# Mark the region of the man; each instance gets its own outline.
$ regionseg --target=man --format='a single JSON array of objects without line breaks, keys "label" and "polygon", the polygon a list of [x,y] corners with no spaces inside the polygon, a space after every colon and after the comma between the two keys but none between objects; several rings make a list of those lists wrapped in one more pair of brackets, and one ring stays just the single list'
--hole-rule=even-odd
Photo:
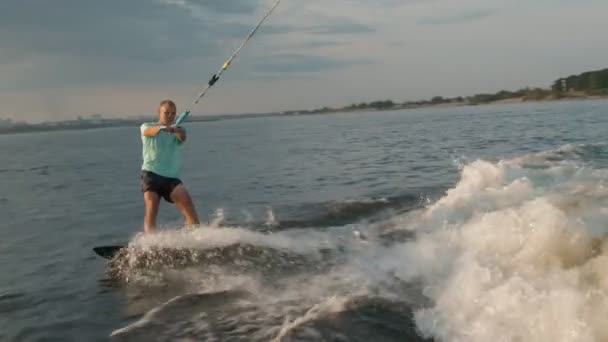
[{"label": "man", "polygon": [[186,138],[186,130],[181,127],[172,127],[176,117],[176,104],[170,100],[165,100],[160,103],[158,111],[159,118],[157,123],[145,123],[141,125],[142,152],[143,160],[141,175],[141,187],[144,197],[145,208],[144,229],[146,233],[151,233],[155,226],[161,197],[170,203],[174,203],[183,215],[188,225],[195,225],[200,223],[194,205],[188,192],[179,177],[181,164],[180,159],[180,149]]}]

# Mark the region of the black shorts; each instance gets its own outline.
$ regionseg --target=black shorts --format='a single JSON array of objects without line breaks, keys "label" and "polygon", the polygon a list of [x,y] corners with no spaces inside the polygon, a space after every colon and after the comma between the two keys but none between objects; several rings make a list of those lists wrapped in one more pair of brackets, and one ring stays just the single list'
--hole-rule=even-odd
[{"label": "black shorts", "polygon": [[175,188],[182,183],[181,179],[165,177],[149,171],[143,170],[142,169],[140,178],[141,180],[141,191],[145,193],[145,192],[150,191],[154,192],[167,201],[173,203],[170,197],[170,195]]}]

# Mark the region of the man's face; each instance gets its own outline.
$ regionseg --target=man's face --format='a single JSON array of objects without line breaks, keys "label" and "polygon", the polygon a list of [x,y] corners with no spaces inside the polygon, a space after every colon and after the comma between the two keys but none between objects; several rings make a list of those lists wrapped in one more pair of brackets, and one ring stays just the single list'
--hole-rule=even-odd
[{"label": "man's face", "polygon": [[174,106],[168,105],[164,105],[159,108],[159,121],[164,124],[167,125],[173,124],[175,120],[176,114],[176,109]]}]

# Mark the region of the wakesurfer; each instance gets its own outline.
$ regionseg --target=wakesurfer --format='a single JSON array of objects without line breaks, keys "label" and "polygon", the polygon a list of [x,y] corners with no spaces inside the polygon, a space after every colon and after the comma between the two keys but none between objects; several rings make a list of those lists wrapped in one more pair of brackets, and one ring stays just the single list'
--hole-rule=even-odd
[{"label": "wakesurfer", "polygon": [[170,100],[163,100],[158,107],[158,121],[143,123],[140,128],[141,133],[143,162],[141,169],[141,189],[143,193],[145,206],[144,229],[146,233],[151,233],[156,226],[156,221],[161,197],[168,202],[174,203],[184,217],[188,226],[199,225],[199,220],[196,210],[190,195],[185,186],[179,177],[181,165],[180,151],[181,147],[186,140],[186,130],[180,126],[173,126],[176,116],[176,104]]}]

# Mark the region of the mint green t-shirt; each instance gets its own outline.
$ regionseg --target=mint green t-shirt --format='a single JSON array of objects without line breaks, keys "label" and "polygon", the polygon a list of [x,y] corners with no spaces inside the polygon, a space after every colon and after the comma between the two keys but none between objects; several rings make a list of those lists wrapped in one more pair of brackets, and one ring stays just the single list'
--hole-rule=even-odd
[{"label": "mint green t-shirt", "polygon": [[142,170],[150,171],[165,177],[175,178],[179,178],[179,174],[181,166],[180,150],[181,144],[177,138],[176,134],[171,134],[161,130],[155,137],[147,137],[142,134],[147,127],[155,126],[158,123],[143,123],[140,128],[142,143],[142,155],[143,159]]}]

